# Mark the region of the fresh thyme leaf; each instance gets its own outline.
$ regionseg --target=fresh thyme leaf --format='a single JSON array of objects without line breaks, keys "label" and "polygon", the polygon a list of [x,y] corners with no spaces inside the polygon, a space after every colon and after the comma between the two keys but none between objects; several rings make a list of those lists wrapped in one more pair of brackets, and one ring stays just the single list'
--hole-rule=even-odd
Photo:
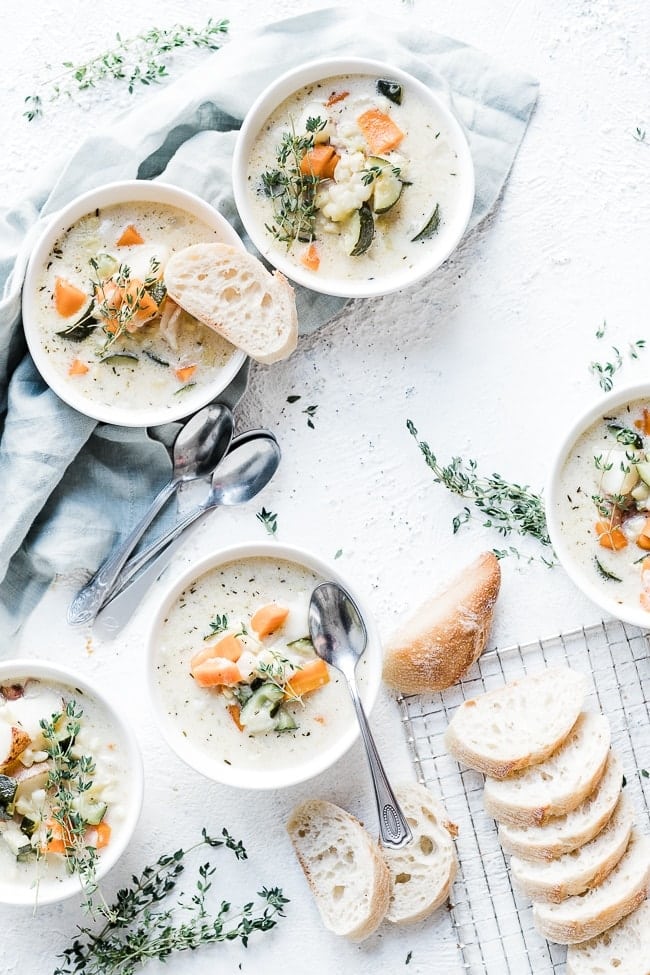
[{"label": "fresh thyme leaf", "polygon": [[343,550],[339,548],[335,554],[334,558],[335,560],[340,558],[342,556],[343,552]]},{"label": "fresh thyme leaf", "polygon": [[[542,498],[528,487],[509,482],[498,474],[483,476],[478,474],[476,461],[471,459],[467,461],[455,456],[447,466],[441,465],[427,443],[418,440],[418,432],[411,420],[407,420],[407,429],[416,440],[427,464],[433,472],[435,482],[443,485],[450,491],[471,502],[485,517],[484,526],[494,528],[505,537],[513,532],[534,538],[546,547],[551,545],[547,528]],[[458,515],[458,526],[464,518]]]},{"label": "fresh thyme leaf", "polygon": [[615,435],[616,441],[620,444],[626,446],[631,446],[637,449],[643,449],[643,440],[641,436],[631,429],[624,426],[617,422],[613,421],[606,424],[608,430]]},{"label": "fresh thyme leaf", "polygon": [[413,953],[412,950],[409,950],[406,957],[405,961],[405,965],[409,964],[412,958]]},{"label": "fresh thyme leaf", "polygon": [[[84,64],[75,64],[70,61],[63,62],[62,66],[65,70],[40,86],[47,91],[47,101],[52,103],[62,96],[70,97],[75,91],[81,92],[94,88],[105,81],[124,81],[130,94],[134,92],[136,85],[148,85],[159,82],[168,76],[167,63],[170,53],[176,49],[190,46],[216,50],[229,27],[228,20],[213,21],[211,17],[202,28],[179,24],[163,29],[154,28],[130,38],[123,39],[117,32],[115,46],[91,59]],[[26,109],[23,115],[29,122],[44,115],[43,98],[39,93],[33,93],[24,98]]]},{"label": "fresh thyme leaf", "polygon": [[205,641],[220,633],[228,629],[228,618],[226,614],[217,614],[213,620],[209,621],[210,632],[203,637]]},{"label": "fresh thyme leaf", "polygon": [[634,134],[633,132],[633,137],[637,142],[644,143],[646,139],[646,130],[641,128],[640,126],[636,126]]},{"label": "fresh thyme leaf", "polygon": [[589,366],[590,372],[598,378],[599,384],[603,391],[608,392],[613,388],[613,380],[614,376],[622,366],[623,362],[622,356],[617,348],[612,345],[612,350],[614,354],[614,361],[603,363],[592,361]]},{"label": "fresh thyme leaf", "polygon": [[595,334],[597,339],[603,338],[605,334],[607,323],[604,319],[602,324],[597,330]]},{"label": "fresh thyme leaf", "polygon": [[261,511],[257,513],[256,517],[264,526],[269,534],[274,535],[277,533],[277,514],[272,512],[268,511],[263,507]]},{"label": "fresh thyme leaf", "polygon": [[287,403],[292,404],[296,402],[302,398],[299,394],[293,394],[288,396],[287,397]]},{"label": "fresh thyme leaf", "polygon": [[643,767],[640,771],[641,776],[645,778],[650,778],[650,772],[644,768]]},{"label": "fresh thyme leaf", "polygon": [[603,579],[618,582],[622,582],[622,579],[604,567],[600,561],[597,556],[594,555],[594,562],[599,574]]},{"label": "fresh thyme leaf", "polygon": [[211,944],[239,940],[245,948],[252,933],[270,931],[284,915],[284,909],[288,901],[281,888],[262,887],[257,893],[258,903],[251,901],[236,909],[223,899],[215,912],[210,909],[208,900],[216,870],[209,861],[200,865],[191,899],[180,893],[171,907],[163,904],[175,890],[189,854],[203,847],[229,849],[239,861],[248,858],[244,846],[224,829],[221,838],[211,837],[204,828],[201,841],[189,848],[161,855],[155,864],[145,867],[140,876],[133,876],[131,886],[119,890],[113,905],[98,907],[98,913],[105,922],[78,928],[78,935],[59,957],[63,960],[53,975],[132,975],[151,959],[165,960],[174,954]]},{"label": "fresh thyme leaf", "polygon": [[313,418],[318,410],[318,405],[311,405],[301,411],[308,416],[307,423],[308,427],[315,429],[315,426],[313,422]]}]

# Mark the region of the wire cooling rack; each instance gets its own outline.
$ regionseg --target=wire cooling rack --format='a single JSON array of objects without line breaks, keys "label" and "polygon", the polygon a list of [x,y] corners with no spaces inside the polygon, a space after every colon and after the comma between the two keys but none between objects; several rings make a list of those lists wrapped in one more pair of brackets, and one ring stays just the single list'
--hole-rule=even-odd
[{"label": "wire cooling rack", "polygon": [[650,684],[650,647],[647,633],[617,621],[610,621],[530,643],[484,653],[463,680],[439,695],[399,697],[411,754],[420,781],[442,797],[450,819],[460,827],[457,842],[459,869],[451,899],[451,914],[464,967],[472,975],[560,975],[565,972],[566,948],[547,942],[534,928],[530,901],[511,886],[507,861],[499,843],[495,823],[483,810],[483,776],[471,770],[462,770],[446,752],[442,738],[455,709],[462,701],[546,666],[568,664],[591,679],[586,706],[601,711],[610,719],[613,748],[623,761],[627,791],[635,806],[637,826],[647,834],[650,821]]}]

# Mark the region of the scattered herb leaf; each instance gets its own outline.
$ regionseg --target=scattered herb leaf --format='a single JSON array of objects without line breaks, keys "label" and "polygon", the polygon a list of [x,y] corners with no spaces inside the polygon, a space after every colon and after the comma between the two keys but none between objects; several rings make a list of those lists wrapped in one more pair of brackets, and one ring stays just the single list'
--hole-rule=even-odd
[{"label": "scattered herb leaf", "polygon": [[261,511],[257,513],[256,518],[262,523],[269,534],[274,535],[277,533],[277,514],[272,512],[268,511],[263,507]]},{"label": "scattered herb leaf", "polygon": [[287,403],[292,404],[296,402],[302,398],[299,394],[292,394],[287,397]]},{"label": "scattered herb leaf", "polygon": [[412,954],[413,954],[411,950],[408,951],[405,961],[405,965],[409,964],[412,958]]},{"label": "scattered herb leaf", "polygon": [[203,637],[205,641],[220,633],[228,629],[228,618],[226,614],[218,614],[209,622],[210,632]]},{"label": "scattered herb leaf", "polygon": [[594,562],[599,574],[603,579],[618,582],[622,582],[622,579],[604,567],[600,561],[597,556],[594,556]]},{"label": "scattered herb leaf", "polygon": [[335,554],[334,559],[335,557],[335,560],[340,558],[342,556],[343,552],[343,550],[339,548]]}]

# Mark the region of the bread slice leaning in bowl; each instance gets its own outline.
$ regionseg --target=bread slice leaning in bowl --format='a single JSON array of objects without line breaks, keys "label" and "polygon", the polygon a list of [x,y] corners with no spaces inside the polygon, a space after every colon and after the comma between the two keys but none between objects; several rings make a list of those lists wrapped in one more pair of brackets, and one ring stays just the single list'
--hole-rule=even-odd
[{"label": "bread slice leaning in bowl", "polygon": [[392,881],[391,897],[386,919],[397,924],[406,924],[422,920],[442,905],[449,895],[457,870],[457,859],[453,838],[457,832],[457,827],[449,821],[443,804],[434,798],[426,788],[418,783],[395,788],[396,797],[412,831],[414,840],[399,850],[383,849],[382,854],[390,870]]},{"label": "bread slice leaning in bowl", "polygon": [[529,860],[513,855],[510,860],[510,867],[514,883],[533,900],[559,902],[570,896],[581,893],[600,884],[621,859],[627,847],[634,822],[634,809],[626,796],[622,794],[609,821],[590,841],[572,851],[550,860]]},{"label": "bread slice leaning in bowl", "polygon": [[567,954],[566,975],[650,975],[650,902],[646,898],[641,905],[616,924],[597,937],[569,947]]},{"label": "bread slice leaning in bowl", "polygon": [[390,873],[377,845],[356,818],[334,804],[321,800],[308,800],[294,809],[287,824],[288,833],[325,925],[328,929],[353,941],[361,941],[373,933],[385,917],[390,897]]},{"label": "bread slice leaning in bowl", "polygon": [[514,825],[540,825],[552,816],[562,815],[579,805],[593,790],[602,776],[607,761],[611,737],[610,723],[601,713],[583,711],[566,739],[546,760],[502,779],[486,778],[483,798],[486,812],[497,820]]},{"label": "bread slice leaning in bowl", "polygon": [[503,686],[463,703],[455,712],[445,734],[445,743],[452,756],[460,763],[499,779],[544,760],[563,742],[575,724],[584,702],[586,682],[582,675],[566,667],[554,667],[510,682]]},{"label": "bread slice leaning in bowl", "polygon": [[222,243],[199,243],[173,253],[165,267],[164,280],[168,295],[183,309],[259,362],[272,363],[289,356],[297,347],[298,325],[294,291],[280,271],[269,273],[259,260],[245,251]]},{"label": "bread slice leaning in bowl", "polygon": [[570,897],[558,904],[546,903],[533,903],[533,920],[540,933],[548,939],[563,944],[572,944],[582,942],[594,937],[611,927],[640,905],[646,899],[650,877],[650,840],[633,829],[627,850],[615,868],[602,883],[583,894]]},{"label": "bread slice leaning in bowl", "polygon": [[622,765],[617,756],[611,752],[605,771],[595,790],[577,807],[563,816],[553,817],[541,825],[515,827],[508,824],[499,824],[499,839],[504,850],[525,859],[542,860],[552,859],[574,850],[593,839],[609,821],[621,795],[623,776]]},{"label": "bread slice leaning in bowl", "polygon": [[390,686],[403,694],[423,693],[442,690],[452,685],[478,658],[486,646],[492,623],[494,606],[499,592],[501,576],[499,562],[492,552],[485,552],[461,571],[443,591],[422,604],[411,617],[404,622],[386,646],[382,679]]}]

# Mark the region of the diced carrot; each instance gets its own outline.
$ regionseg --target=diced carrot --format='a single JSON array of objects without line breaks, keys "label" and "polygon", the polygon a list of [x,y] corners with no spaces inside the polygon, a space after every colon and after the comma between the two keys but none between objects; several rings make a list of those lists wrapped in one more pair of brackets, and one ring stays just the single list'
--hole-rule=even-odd
[{"label": "diced carrot", "polygon": [[116,243],[117,246],[129,246],[142,244],[144,243],[144,239],[134,225],[130,223],[123,231]]},{"label": "diced carrot", "polygon": [[650,550],[650,518],[646,518],[644,525],[642,529],[637,537],[636,542],[637,546],[645,550]]},{"label": "diced carrot", "polygon": [[357,122],[370,149],[373,154],[381,154],[397,147],[404,137],[403,133],[388,114],[377,108],[370,108],[357,118]]},{"label": "diced carrot", "polygon": [[62,277],[56,277],[54,287],[54,302],[56,310],[62,317],[69,317],[79,312],[88,301],[88,295]]},{"label": "diced carrot", "polygon": [[197,369],[197,365],[193,364],[175,369],[175,374],[178,380],[182,382],[186,382],[193,376]]},{"label": "diced carrot", "polygon": [[308,269],[314,271],[318,270],[320,263],[320,258],[317,246],[314,242],[311,242],[302,254],[299,261]]},{"label": "diced carrot", "polygon": [[142,281],[134,278],[130,280],[124,292],[124,301],[133,308],[137,307],[132,317],[132,323],[127,324],[127,331],[133,331],[157,314],[159,307],[154,298],[148,292],[143,290],[144,286]]},{"label": "diced carrot", "polygon": [[236,664],[225,658],[216,657],[207,660],[195,667],[192,672],[197,684],[202,687],[221,686],[232,686],[242,681],[242,676]]},{"label": "diced carrot", "polygon": [[230,704],[227,708],[229,714],[240,732],[244,732],[244,727],[240,721],[240,716],[241,710],[238,704]]},{"label": "diced carrot", "polygon": [[650,410],[644,407],[642,418],[634,421],[634,426],[638,429],[645,435],[650,435]]},{"label": "diced carrot", "polygon": [[79,376],[87,374],[89,371],[89,365],[76,358],[71,361],[68,371],[68,376]]},{"label": "diced carrot", "polygon": [[603,547],[617,551],[626,547],[628,543],[626,536],[620,528],[607,521],[598,521],[595,526],[595,530],[598,537],[599,544]]},{"label": "diced carrot", "polygon": [[98,850],[106,847],[110,841],[111,835],[111,828],[109,824],[103,821],[95,827],[96,839],[95,845]]},{"label": "diced carrot", "polygon": [[332,92],[331,94],[325,103],[325,107],[329,107],[343,100],[349,96],[349,91]]},{"label": "diced carrot", "polygon": [[66,847],[64,839],[64,833],[62,825],[58,821],[51,819],[47,819],[45,825],[47,832],[47,839],[41,848],[42,852],[49,853],[65,853]]},{"label": "diced carrot", "polygon": [[333,146],[329,144],[320,144],[307,151],[301,160],[300,165],[300,171],[303,175],[310,176],[315,176],[322,179],[329,179],[333,178],[334,170],[340,158],[337,154]]},{"label": "diced carrot", "polygon": [[306,664],[291,677],[286,686],[286,697],[289,698],[301,697],[319,688],[328,683],[330,679],[328,667],[324,660],[318,658]]},{"label": "diced carrot", "polygon": [[190,671],[207,660],[217,657],[235,662],[239,659],[243,650],[240,640],[235,635],[229,635],[219,639],[216,643],[209,644],[192,656],[190,663]]},{"label": "diced carrot", "polygon": [[270,603],[262,607],[255,612],[251,619],[251,627],[260,639],[264,638],[277,630],[287,618],[289,612],[288,608],[280,606],[274,603]]}]

